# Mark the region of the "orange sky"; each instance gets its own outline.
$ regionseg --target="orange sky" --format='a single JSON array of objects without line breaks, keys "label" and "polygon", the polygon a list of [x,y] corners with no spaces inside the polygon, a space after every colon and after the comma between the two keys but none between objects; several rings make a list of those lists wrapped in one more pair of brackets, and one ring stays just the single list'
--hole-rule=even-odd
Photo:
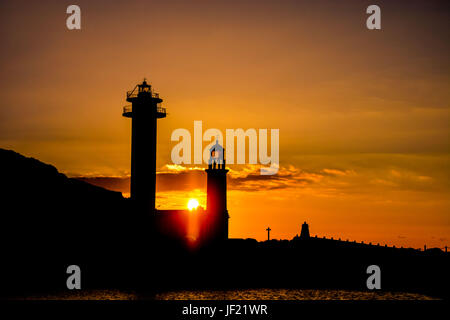
[{"label": "orange sky", "polygon": [[[232,166],[229,194],[230,236],[265,239],[268,224],[274,238],[290,238],[299,233],[302,221],[309,221],[312,234],[345,239],[419,247],[424,245],[442,247],[449,244],[450,216],[449,122],[450,118],[449,43],[449,1],[376,1],[382,10],[382,31],[369,31],[365,27],[367,1],[211,1],[78,1],[82,14],[82,31],[68,31],[65,26],[67,2],[61,1],[3,1],[0,5],[0,32],[2,37],[0,88],[0,147],[7,148],[52,164],[70,176],[126,177],[130,171],[130,120],[121,117],[121,107],[126,104],[125,93],[145,76],[161,95],[170,115],[159,122],[158,168],[160,172],[174,173],[165,165],[170,164],[171,132],[178,128],[193,129],[193,120],[202,120],[204,129],[213,128],[276,128],[280,129],[280,175],[255,180],[253,174],[257,167]],[[183,206],[189,197],[197,196],[202,204],[205,200],[201,173],[191,170],[183,187],[169,179],[158,178],[158,205],[168,208]]]}]

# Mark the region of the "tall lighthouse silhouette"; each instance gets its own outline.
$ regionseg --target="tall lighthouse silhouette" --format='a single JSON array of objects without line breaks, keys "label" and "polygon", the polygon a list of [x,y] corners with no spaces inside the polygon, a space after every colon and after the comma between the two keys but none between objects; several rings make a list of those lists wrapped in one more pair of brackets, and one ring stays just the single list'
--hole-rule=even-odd
[{"label": "tall lighthouse silhouette", "polygon": [[161,107],[162,100],[157,93],[153,92],[151,85],[147,84],[146,79],[142,83],[137,85],[133,90],[127,92],[126,101],[132,104],[124,107],[123,112],[123,116],[132,119],[131,165],[131,179],[130,194],[131,198],[139,210],[144,213],[154,214],[155,210],[156,169],[157,133],[157,119],[166,118],[166,109]]}]

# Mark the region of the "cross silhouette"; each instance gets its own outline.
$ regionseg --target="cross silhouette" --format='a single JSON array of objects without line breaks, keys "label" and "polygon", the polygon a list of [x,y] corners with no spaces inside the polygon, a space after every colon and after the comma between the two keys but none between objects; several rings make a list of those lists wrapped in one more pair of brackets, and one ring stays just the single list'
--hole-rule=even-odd
[{"label": "cross silhouette", "polygon": [[270,231],[272,230],[269,226],[266,230],[268,233],[268,242],[270,239]]}]

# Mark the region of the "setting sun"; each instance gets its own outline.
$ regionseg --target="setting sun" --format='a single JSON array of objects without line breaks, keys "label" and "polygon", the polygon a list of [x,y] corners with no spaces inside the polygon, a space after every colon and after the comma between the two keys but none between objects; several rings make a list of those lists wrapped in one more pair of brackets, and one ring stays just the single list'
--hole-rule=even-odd
[{"label": "setting sun", "polygon": [[196,209],[199,205],[199,204],[198,200],[194,199],[190,199],[188,202],[187,207],[188,205],[188,209],[192,211],[192,210]]}]

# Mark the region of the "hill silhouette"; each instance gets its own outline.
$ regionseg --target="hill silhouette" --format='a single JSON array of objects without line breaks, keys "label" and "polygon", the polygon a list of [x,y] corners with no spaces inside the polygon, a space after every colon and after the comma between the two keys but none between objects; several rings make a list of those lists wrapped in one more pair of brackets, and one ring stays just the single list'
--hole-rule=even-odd
[{"label": "hill silhouette", "polygon": [[[60,200],[67,200],[90,201],[94,199],[99,202],[110,201],[119,201],[123,199],[121,193],[104,189],[76,179],[70,178],[59,172],[54,166],[43,163],[33,158],[25,157],[11,150],[0,149],[0,166],[3,168],[1,190],[4,200],[11,199],[10,203],[15,199],[23,199],[23,196],[31,197],[36,200],[53,198],[55,206]],[[21,201],[15,205],[27,206],[32,204]],[[44,200],[47,207],[48,201]]]},{"label": "hill silhouette", "polygon": [[2,212],[1,219],[3,225],[8,225],[6,232],[20,241],[27,239],[38,242],[47,236],[63,236],[65,241],[71,236],[89,233],[89,229],[94,229],[117,218],[125,201],[121,193],[107,190],[72,178],[68,178],[54,167],[32,158],[25,157],[13,151],[0,149],[0,167],[3,168],[2,181],[0,188]]},{"label": "hill silhouette", "polygon": [[[85,261],[95,256],[98,258],[106,254],[111,254],[111,248],[121,249],[116,240],[126,226],[126,221],[122,218],[127,212],[126,201],[119,192],[110,191],[66,176],[52,166],[32,158],[28,158],[10,150],[0,149],[0,164],[2,179],[0,186],[0,224],[1,228],[0,241],[4,259],[1,268],[11,288],[49,286],[53,281],[51,275],[57,267],[73,264],[73,261]],[[66,276],[62,273],[62,279]]]}]

